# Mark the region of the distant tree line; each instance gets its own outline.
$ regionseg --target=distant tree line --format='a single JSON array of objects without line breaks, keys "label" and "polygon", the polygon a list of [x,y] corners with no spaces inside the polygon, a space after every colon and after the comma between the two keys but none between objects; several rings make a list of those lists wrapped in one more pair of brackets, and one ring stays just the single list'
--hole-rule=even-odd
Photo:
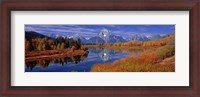
[{"label": "distant tree line", "polygon": [[[169,36],[167,36],[164,38],[158,39],[160,40],[153,40],[144,42],[138,41],[132,41],[121,43],[122,42],[112,43],[106,44],[105,45],[110,46],[118,46],[116,47],[127,46],[131,47],[134,46],[141,46],[145,47],[158,46],[173,45],[175,45],[175,36],[173,35]],[[105,44],[100,44],[99,44],[99,46],[101,46]]]},{"label": "distant tree line", "polygon": [[79,38],[76,42],[73,38],[60,38],[62,37],[54,39],[44,38],[36,38],[32,39],[26,38],[25,41],[25,50],[26,52],[35,51],[53,50],[58,50],[70,48],[75,49],[81,49],[82,44],[81,43],[80,39]]}]

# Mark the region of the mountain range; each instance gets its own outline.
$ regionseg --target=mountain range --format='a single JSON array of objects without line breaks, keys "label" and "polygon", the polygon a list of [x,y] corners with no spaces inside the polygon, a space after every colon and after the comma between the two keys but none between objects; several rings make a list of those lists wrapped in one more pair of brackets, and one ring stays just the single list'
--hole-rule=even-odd
[{"label": "mountain range", "polygon": [[126,41],[123,37],[114,35],[111,33],[112,32],[106,29],[102,29],[97,35],[93,37],[88,40],[90,44],[91,43],[107,43],[122,42],[126,42]]},{"label": "mountain range", "polygon": [[[143,41],[156,40],[164,37],[169,35],[173,35],[176,33],[174,32],[170,32],[169,34],[162,36],[159,34],[152,35],[148,36],[140,34],[136,34],[131,37],[132,38],[125,39],[121,36],[113,35],[112,32],[107,29],[103,29],[99,31],[96,36],[92,37],[88,39],[87,39],[84,37],[78,34],[76,34],[72,36],[67,36],[67,38],[74,38],[72,39],[76,40],[80,39],[81,42],[85,44],[89,44],[93,43],[92,44],[103,43],[107,43],[124,42],[133,40],[136,41]],[[25,35],[26,38],[44,38],[44,37],[56,39],[55,38],[61,37],[66,38],[66,36],[62,36],[58,34],[53,34],[45,35],[38,33],[34,31],[25,31],[26,34]]]},{"label": "mountain range", "polygon": [[139,34],[135,34],[134,37],[133,35],[131,40],[138,41],[147,41],[151,40],[144,35]]},{"label": "mountain range", "polygon": [[88,43],[88,40],[82,36],[78,34],[75,34],[75,35],[70,38],[72,38],[77,41],[79,38],[81,42],[84,43]]},{"label": "mountain range", "polygon": [[155,35],[151,35],[153,36],[147,37],[151,40],[156,40],[164,37],[158,34]]}]

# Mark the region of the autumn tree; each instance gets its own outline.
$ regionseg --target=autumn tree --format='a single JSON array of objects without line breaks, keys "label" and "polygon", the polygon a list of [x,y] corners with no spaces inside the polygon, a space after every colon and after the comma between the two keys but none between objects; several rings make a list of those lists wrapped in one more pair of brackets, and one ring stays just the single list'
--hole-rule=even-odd
[{"label": "autumn tree", "polygon": [[74,47],[72,48],[76,49],[81,49],[81,45],[82,45],[80,40],[79,38],[76,42],[73,38],[62,38],[61,37],[54,39],[42,38],[26,39],[25,42],[25,51],[37,51],[52,50],[56,50],[70,48]]},{"label": "autumn tree", "polygon": [[60,45],[60,49],[64,49],[65,47],[65,43],[62,42],[61,47]]},{"label": "autumn tree", "polygon": [[33,50],[33,46],[31,41],[24,41],[26,42],[25,45],[25,51],[32,51]]}]

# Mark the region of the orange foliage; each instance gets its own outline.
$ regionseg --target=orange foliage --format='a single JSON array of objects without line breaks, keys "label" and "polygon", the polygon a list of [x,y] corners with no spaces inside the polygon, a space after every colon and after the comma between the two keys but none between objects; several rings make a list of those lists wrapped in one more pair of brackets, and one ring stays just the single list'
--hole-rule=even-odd
[{"label": "orange foliage", "polygon": [[158,72],[171,71],[171,72],[175,70],[174,67],[175,67],[174,64],[169,64],[167,63],[163,65],[158,65],[159,63],[160,62],[165,58],[173,56],[175,53],[175,46],[171,45],[167,45],[162,47],[156,48],[155,48],[148,50],[145,51],[139,55],[135,56],[130,56],[116,61],[112,63],[102,64],[98,64],[94,65],[91,71],[96,72],[146,72],[150,71],[154,72],[154,71]]},{"label": "orange foliage", "polygon": [[59,57],[57,58],[62,57],[69,57],[74,56],[87,54],[89,52],[86,50],[87,51],[83,50],[78,50],[66,49],[64,50],[48,50],[44,51],[32,52],[26,52],[25,55],[26,60],[27,59],[31,59],[46,58],[52,57],[56,58]]}]

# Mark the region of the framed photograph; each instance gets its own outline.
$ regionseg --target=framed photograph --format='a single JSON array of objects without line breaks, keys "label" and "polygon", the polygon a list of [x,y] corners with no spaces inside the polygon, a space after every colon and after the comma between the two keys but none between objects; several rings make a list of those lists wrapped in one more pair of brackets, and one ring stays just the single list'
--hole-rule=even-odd
[{"label": "framed photograph", "polygon": [[88,0],[83,1],[81,0],[52,0],[32,1],[14,0],[6,1],[1,1],[1,32],[0,36],[1,42],[1,96],[92,96],[115,96],[160,97],[200,97],[200,91],[199,48],[199,0],[121,0],[110,0],[106,1],[94,0],[96,1]]}]

